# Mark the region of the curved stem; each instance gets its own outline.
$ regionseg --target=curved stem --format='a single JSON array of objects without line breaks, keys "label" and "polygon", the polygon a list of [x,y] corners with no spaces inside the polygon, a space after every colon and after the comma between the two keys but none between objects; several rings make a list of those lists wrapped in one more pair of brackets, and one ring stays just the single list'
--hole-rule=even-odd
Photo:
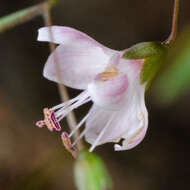
[{"label": "curved stem", "polygon": [[180,0],[175,0],[174,5],[173,13],[172,24],[171,32],[168,38],[165,42],[165,43],[169,45],[173,43],[175,41],[177,34],[178,24],[179,10],[180,4]]}]

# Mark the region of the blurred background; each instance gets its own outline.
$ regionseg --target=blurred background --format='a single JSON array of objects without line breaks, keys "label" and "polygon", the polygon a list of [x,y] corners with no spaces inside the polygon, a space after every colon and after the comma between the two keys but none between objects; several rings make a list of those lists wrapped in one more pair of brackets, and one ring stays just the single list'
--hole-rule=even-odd
[{"label": "blurred background", "polygon": [[[49,53],[49,48],[47,43],[36,42],[38,28],[45,26],[41,17],[37,17],[31,21],[6,32],[0,35],[0,136],[0,189],[5,190],[61,190],[72,190],[76,189],[73,179],[73,173],[71,169],[73,166],[73,160],[70,154],[66,151],[62,145],[59,132],[50,133],[46,128],[40,129],[35,126],[35,122],[43,117],[42,110],[45,107],[51,107],[59,103],[60,99],[56,84],[47,80],[42,77],[42,73],[43,67]],[[134,190],[186,189],[190,188],[190,168],[189,164],[190,156],[190,127],[189,125],[190,119],[189,115],[190,111],[190,91],[186,92],[180,99],[170,106],[160,106],[153,97],[150,90],[146,97],[147,106],[149,111],[149,128],[146,137],[142,143],[130,151],[118,152],[113,152],[113,144],[107,144],[97,148],[94,152],[100,155],[103,159],[113,180],[114,185],[113,190],[127,189]],[[94,1],[84,0],[80,1],[74,0],[62,0],[60,4],[52,10],[53,23],[56,25],[64,25],[73,27],[87,33],[98,41],[111,48],[120,50],[142,41],[161,41],[166,39],[170,31],[173,4],[173,0],[161,0],[157,1],[149,0],[119,0],[92,0]],[[1,0],[0,16],[2,16],[40,2],[37,0],[27,0],[23,1],[17,0]],[[181,1],[179,30],[190,23],[190,0]],[[77,119],[80,120],[89,108],[89,104],[76,111]],[[80,92],[69,89],[70,96],[73,97]],[[65,128],[67,124],[63,122]]]}]

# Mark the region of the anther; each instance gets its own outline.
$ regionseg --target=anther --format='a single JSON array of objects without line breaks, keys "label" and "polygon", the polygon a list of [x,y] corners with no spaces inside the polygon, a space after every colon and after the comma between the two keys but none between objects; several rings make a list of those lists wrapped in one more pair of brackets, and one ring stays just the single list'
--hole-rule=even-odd
[{"label": "anther", "polygon": [[54,128],[56,131],[60,131],[61,129],[61,127],[55,116],[55,114],[53,110],[46,108],[43,109],[44,116],[44,120],[43,120],[36,122],[36,124],[38,127],[42,127],[46,125],[49,130],[52,131],[53,131]]},{"label": "anther", "polygon": [[77,150],[73,145],[72,147],[71,141],[69,137],[67,132],[63,132],[61,136],[61,137],[63,144],[67,150],[71,153],[74,158],[78,157],[77,156]]}]

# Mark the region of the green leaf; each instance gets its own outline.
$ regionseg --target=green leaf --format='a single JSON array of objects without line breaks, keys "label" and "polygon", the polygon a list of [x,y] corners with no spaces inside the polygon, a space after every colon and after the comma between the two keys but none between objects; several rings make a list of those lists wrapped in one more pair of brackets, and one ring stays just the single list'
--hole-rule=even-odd
[{"label": "green leaf", "polygon": [[159,70],[164,61],[165,57],[167,53],[168,47],[160,42],[143,42],[133,46],[126,51],[123,57],[126,59],[134,59],[132,60],[139,59],[143,59],[144,61],[143,67],[141,73],[141,82],[143,83],[147,82],[147,88],[149,87],[150,83],[154,77],[155,75]]},{"label": "green leaf", "polygon": [[155,92],[159,97],[158,98],[164,103],[171,103],[175,101],[188,89],[189,89],[190,83],[190,27],[188,27],[182,32],[174,46],[173,46],[169,52],[169,53],[168,57],[166,61],[168,62],[167,67],[160,76],[157,81],[154,88]]},{"label": "green leaf", "polygon": [[78,158],[75,164],[75,169],[74,167],[75,175],[75,181],[77,186],[79,190],[101,190],[110,189],[111,187],[111,181],[103,163],[101,159],[96,155],[87,151],[84,151],[80,153]]}]

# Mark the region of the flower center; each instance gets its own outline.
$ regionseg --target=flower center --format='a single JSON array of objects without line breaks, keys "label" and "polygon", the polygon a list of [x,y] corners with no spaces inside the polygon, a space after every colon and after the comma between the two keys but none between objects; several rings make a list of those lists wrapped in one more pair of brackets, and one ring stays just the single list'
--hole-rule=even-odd
[{"label": "flower center", "polygon": [[98,79],[102,81],[106,81],[117,76],[119,72],[117,68],[113,65],[108,65],[105,70],[105,72],[103,72],[98,75]]}]

